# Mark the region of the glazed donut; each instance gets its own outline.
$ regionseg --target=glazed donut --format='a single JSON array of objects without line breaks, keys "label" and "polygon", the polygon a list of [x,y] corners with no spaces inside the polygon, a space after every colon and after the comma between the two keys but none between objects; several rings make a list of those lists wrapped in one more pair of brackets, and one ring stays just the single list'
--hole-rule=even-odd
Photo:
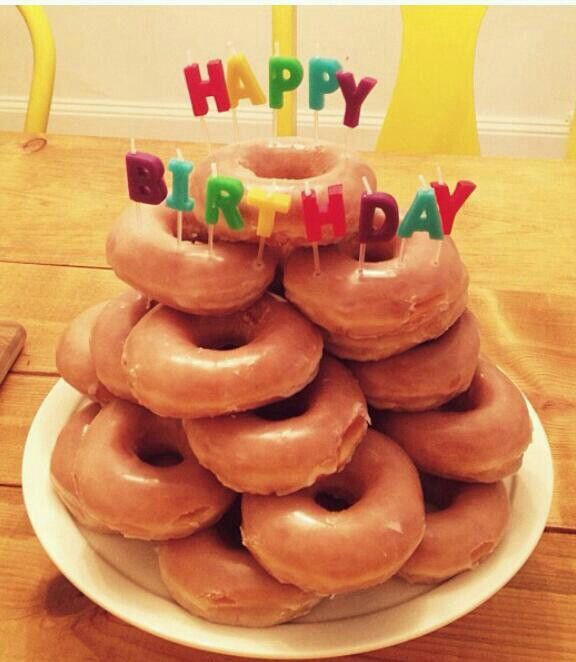
[{"label": "glazed donut", "polygon": [[76,473],[79,496],[88,514],[111,529],[126,537],[147,540],[161,540],[184,537],[215,522],[227,510],[235,495],[219,484],[211,474],[199,465],[189,448],[179,420],[159,418],[139,406],[122,400],[114,400],[104,407],[89,426],[77,455]]},{"label": "glazed donut", "polygon": [[[502,481],[490,484],[458,483],[431,477],[423,477],[425,501],[432,503],[438,510],[427,513],[424,538],[414,553],[399,571],[400,576],[412,583],[437,583],[475,567],[494,551],[504,535],[510,514],[510,504],[506,488]],[[427,487],[432,480],[432,487]]]},{"label": "glazed donut", "polygon": [[123,361],[127,371],[132,391],[139,402],[159,415],[183,418],[194,418],[219,415],[252,409],[292,395],[313,380],[317,372],[322,353],[322,339],[317,329],[288,303],[271,295],[267,295],[243,312],[221,317],[199,317],[185,314],[159,305],[142,318],[129,335],[124,346]]},{"label": "glazed donut", "polygon": [[383,360],[371,362],[347,362],[356,377],[370,405],[376,408],[409,411],[421,411],[436,408],[466,390],[470,385],[478,364],[479,356],[480,338],[475,318],[467,309],[462,316],[440,337]]},{"label": "glazed donut", "polygon": [[382,583],[398,571],[419,544],[424,533],[424,505],[418,473],[406,453],[389,438],[370,429],[349,463],[340,473],[321,479],[313,486],[286,496],[242,495],[242,526],[243,542],[267,571],[280,581],[293,584],[304,590],[324,595],[353,591]]},{"label": "glazed donut", "polygon": [[90,347],[96,375],[109,391],[117,397],[134,401],[128,382],[126,374],[121,363],[123,347],[127,336],[134,326],[143,316],[148,311],[149,303],[146,297],[133,290],[129,290],[108,301],[101,311],[93,327],[90,339]]},{"label": "glazed donut", "polygon": [[107,260],[119,278],[150,298],[177,309],[200,315],[213,315],[226,314],[245,308],[260,297],[274,277],[276,265],[276,258],[272,250],[265,251],[261,263],[257,263],[255,246],[215,242],[211,253],[207,244],[197,241],[183,241],[179,247],[175,236],[176,214],[167,208],[141,205],[137,213],[132,206],[123,212],[109,234],[106,247]]},{"label": "glazed donut", "polygon": [[481,356],[478,368],[469,389],[437,410],[411,413],[380,411],[374,411],[373,425],[395,439],[406,451],[421,470],[431,474],[460,481],[489,483],[494,482],[514,473],[520,468],[523,454],[531,439],[532,428],[528,410],[522,395],[516,386],[486,358]]},{"label": "glazed donut", "polygon": [[399,256],[400,241],[395,239],[386,245],[368,246],[368,259],[378,259],[365,262],[363,273],[359,273],[357,257],[347,249],[350,245],[320,248],[320,273],[315,275],[311,249],[297,249],[287,258],[284,274],[285,295],[312,320],[326,330],[325,341],[328,350],[340,357],[361,361],[375,361],[399,353],[442,334],[457,320],[466,307],[468,275],[451,238],[445,237],[438,262],[435,262],[439,243],[430,239],[426,233],[416,232],[405,244],[405,253],[402,261]]},{"label": "glazed donut", "polygon": [[[195,213],[199,219],[204,219],[206,179],[210,176],[212,163],[216,164],[218,174],[235,177],[241,180],[246,190],[252,187],[272,190],[292,195],[291,207],[288,214],[277,214],[272,236],[267,240],[267,244],[281,246],[308,244],[302,212],[301,194],[305,181],[323,197],[328,186],[342,184],[348,234],[357,231],[360,197],[365,188],[361,180],[365,176],[372,187],[376,189],[376,178],[371,168],[360,161],[355,153],[343,150],[341,145],[299,137],[283,137],[232,144],[214,151],[206,160],[197,165],[191,176],[190,183],[191,196],[195,198]],[[245,196],[238,207],[245,223],[243,230],[231,230],[223,221],[215,226],[215,234],[230,241],[258,241],[256,234],[258,211],[256,207],[247,204]],[[329,229],[320,243],[334,243],[334,239]],[[196,229],[202,233],[206,234],[206,225],[198,219]]]},{"label": "glazed donut", "polygon": [[90,339],[95,322],[107,303],[103,302],[89,308],[73,319],[60,337],[56,350],[55,360],[57,369],[63,379],[77,390],[91,398],[100,402],[106,402],[114,397],[99,380],[96,373],[90,348]]},{"label": "glazed donut", "polygon": [[74,412],[59,434],[51,456],[50,469],[51,480],[55,491],[74,519],[81,525],[98,532],[111,532],[105,526],[87,514],[80,500],[75,480],[75,466],[78,450],[83,442],[85,431],[101,408],[99,404],[93,402],[85,404],[79,409]]},{"label": "glazed donut", "polygon": [[325,356],[322,360],[317,378],[304,389],[291,398],[254,411],[236,415],[184,420],[184,426],[191,448],[201,464],[215,474],[220,482],[236,491],[258,494],[286,494],[311,485],[320,477],[340,470],[350,459],[356,447],[365,435],[368,419],[365,399],[356,381],[347,369],[334,359]]},{"label": "glazed donut", "polygon": [[242,546],[239,528],[239,516],[235,518],[227,513],[214,527],[184,539],[161,543],[159,547],[159,563],[162,579],[175,601],[193,614],[212,622],[239,626],[262,627],[273,625],[291,620],[308,612],[321,600],[320,596],[304,592],[294,586],[278,582],[261,567],[246,548]]}]

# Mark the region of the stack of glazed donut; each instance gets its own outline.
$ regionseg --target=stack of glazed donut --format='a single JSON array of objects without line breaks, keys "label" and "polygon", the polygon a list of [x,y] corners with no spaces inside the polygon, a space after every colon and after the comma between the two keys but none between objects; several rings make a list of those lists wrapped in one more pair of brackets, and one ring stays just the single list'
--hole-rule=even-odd
[{"label": "stack of glazed donut", "polygon": [[[70,324],[60,339],[55,358],[62,377],[89,399],[72,416],[58,437],[50,465],[54,488],[74,518],[86,528],[156,542],[162,578],[174,599],[191,613],[214,622],[250,626],[265,626],[288,621],[308,612],[324,597],[378,585],[397,574],[412,582],[436,583],[475,566],[493,551],[503,537],[509,517],[509,501],[503,479],[517,471],[532,434],[526,405],[519,391],[488,359],[479,356],[479,335],[474,316],[466,308],[468,277],[453,241],[446,237],[441,253],[424,232],[407,239],[402,260],[397,240],[369,246],[363,270],[358,272],[357,207],[365,178],[374,189],[377,181],[370,168],[339,147],[300,139],[279,139],[228,146],[195,169],[189,186],[197,209],[184,217],[185,242],[176,242],[176,213],[166,208],[142,206],[125,211],[112,228],[107,243],[107,259],[117,275],[131,287],[120,296],[88,309]],[[290,214],[279,215],[261,260],[256,260],[256,217],[253,209],[241,202],[245,226],[239,234],[218,223],[213,247],[208,246],[203,218],[205,180],[214,161],[220,174],[239,177],[246,186],[268,187],[294,196]],[[318,191],[332,184],[344,185],[348,234],[336,245],[327,230],[319,246],[320,273],[315,272],[302,221],[300,190],[304,178]]]}]

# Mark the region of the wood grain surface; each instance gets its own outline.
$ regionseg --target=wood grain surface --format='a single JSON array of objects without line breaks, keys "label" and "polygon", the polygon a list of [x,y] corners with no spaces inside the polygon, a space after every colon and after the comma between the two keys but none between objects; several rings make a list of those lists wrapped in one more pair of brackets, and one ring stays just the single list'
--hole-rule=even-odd
[{"label": "wood grain surface", "polygon": [[[439,163],[447,180],[472,179],[479,187],[457,219],[453,235],[471,275],[470,306],[479,319],[483,350],[505,370],[534,403],[549,436],[557,475],[548,529],[527,565],[492,599],[452,625],[407,644],[345,659],[412,660],[576,660],[576,640],[572,623],[576,615],[576,457],[573,431],[576,427],[576,237],[572,215],[576,205],[576,162],[444,157],[399,157],[365,154],[377,173],[380,187],[396,196],[402,208],[408,206],[418,184],[417,174],[432,178]],[[48,559],[31,531],[22,503],[20,469],[22,451],[30,421],[46,393],[55,382],[54,349],[58,337],[72,317],[90,305],[120,292],[124,288],[104,262],[104,240],[114,218],[127,202],[123,158],[127,141],[115,139],[52,136],[45,149],[28,155],[18,134],[0,134],[0,161],[3,167],[0,189],[0,316],[23,324],[29,334],[25,348],[0,390],[0,661],[99,660],[182,660],[222,662],[233,659],[183,648],[142,633],[100,610],[66,581]],[[156,153],[165,160],[174,154],[175,143],[139,141],[139,149]],[[186,157],[196,160],[205,155],[203,147],[182,144]]]}]

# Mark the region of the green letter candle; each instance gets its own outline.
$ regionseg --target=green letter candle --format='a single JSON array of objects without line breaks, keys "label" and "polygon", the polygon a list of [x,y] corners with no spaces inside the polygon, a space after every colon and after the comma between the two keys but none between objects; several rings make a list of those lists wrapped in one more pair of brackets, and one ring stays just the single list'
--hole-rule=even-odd
[{"label": "green letter candle", "polygon": [[[283,107],[283,97],[284,93],[296,89],[300,84],[303,78],[303,69],[301,63],[297,58],[288,56],[274,56],[269,58],[269,107],[279,109]],[[285,72],[289,74],[287,78]]]},{"label": "green letter candle", "polygon": [[168,168],[173,177],[172,190],[166,201],[166,205],[170,208],[182,211],[191,211],[194,207],[194,200],[189,197],[188,188],[189,177],[193,167],[193,163],[179,158],[174,158],[169,161]]},{"label": "green letter candle", "polygon": [[421,189],[417,191],[416,196],[412,204],[400,225],[398,232],[398,236],[405,238],[411,237],[415,231],[422,231],[427,232],[430,238],[439,240],[443,239],[443,233],[435,195],[433,189]]},{"label": "green letter candle", "polygon": [[341,65],[336,59],[328,58],[312,57],[309,62],[309,107],[313,110],[322,110],[324,107],[324,96],[335,91],[339,88],[339,84],[336,73],[342,69]]},{"label": "green letter candle", "polygon": [[234,230],[241,230],[244,226],[243,219],[238,209],[238,205],[243,197],[244,189],[242,182],[236,178],[224,176],[216,176],[207,178],[206,187],[206,202],[205,219],[208,224],[213,225],[218,222],[219,214],[221,210],[229,227]]}]

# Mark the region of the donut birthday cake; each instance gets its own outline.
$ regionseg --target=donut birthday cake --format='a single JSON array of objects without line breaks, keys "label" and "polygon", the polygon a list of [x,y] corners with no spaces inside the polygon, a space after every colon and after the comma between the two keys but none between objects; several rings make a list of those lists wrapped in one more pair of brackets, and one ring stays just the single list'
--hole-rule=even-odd
[{"label": "donut birthday cake", "polygon": [[[105,248],[109,265],[127,287],[118,297],[95,305],[70,322],[56,347],[56,363],[62,378],[87,397],[60,432],[50,462],[54,490],[78,524],[94,532],[151,542],[157,553],[160,576],[173,600],[194,615],[215,623],[252,627],[270,626],[299,618],[328,597],[382,585],[394,576],[414,584],[435,584],[473,569],[494,551],[506,534],[511,508],[504,480],[518,472],[533,431],[521,391],[481,352],[477,320],[467,307],[469,278],[451,233],[459,211],[476,187],[463,179],[451,189],[439,173],[432,183],[422,177],[409,208],[401,212],[390,183],[382,187],[372,169],[350,147],[320,140],[315,138],[276,136],[217,147],[195,165],[178,152],[166,165],[155,155],[132,148],[124,157],[130,204],[111,225]],[[183,71],[194,116],[205,118],[211,97],[219,113],[235,109],[240,100],[263,104],[267,100],[245,56],[233,52],[225,68],[220,60],[209,61],[205,79],[197,63]],[[346,131],[358,125],[362,103],[377,82],[371,77],[358,81],[334,59],[313,57],[308,68],[310,109],[319,114],[326,94],[342,93]],[[304,77],[299,59],[277,54],[270,58],[268,100],[275,113]]]}]

